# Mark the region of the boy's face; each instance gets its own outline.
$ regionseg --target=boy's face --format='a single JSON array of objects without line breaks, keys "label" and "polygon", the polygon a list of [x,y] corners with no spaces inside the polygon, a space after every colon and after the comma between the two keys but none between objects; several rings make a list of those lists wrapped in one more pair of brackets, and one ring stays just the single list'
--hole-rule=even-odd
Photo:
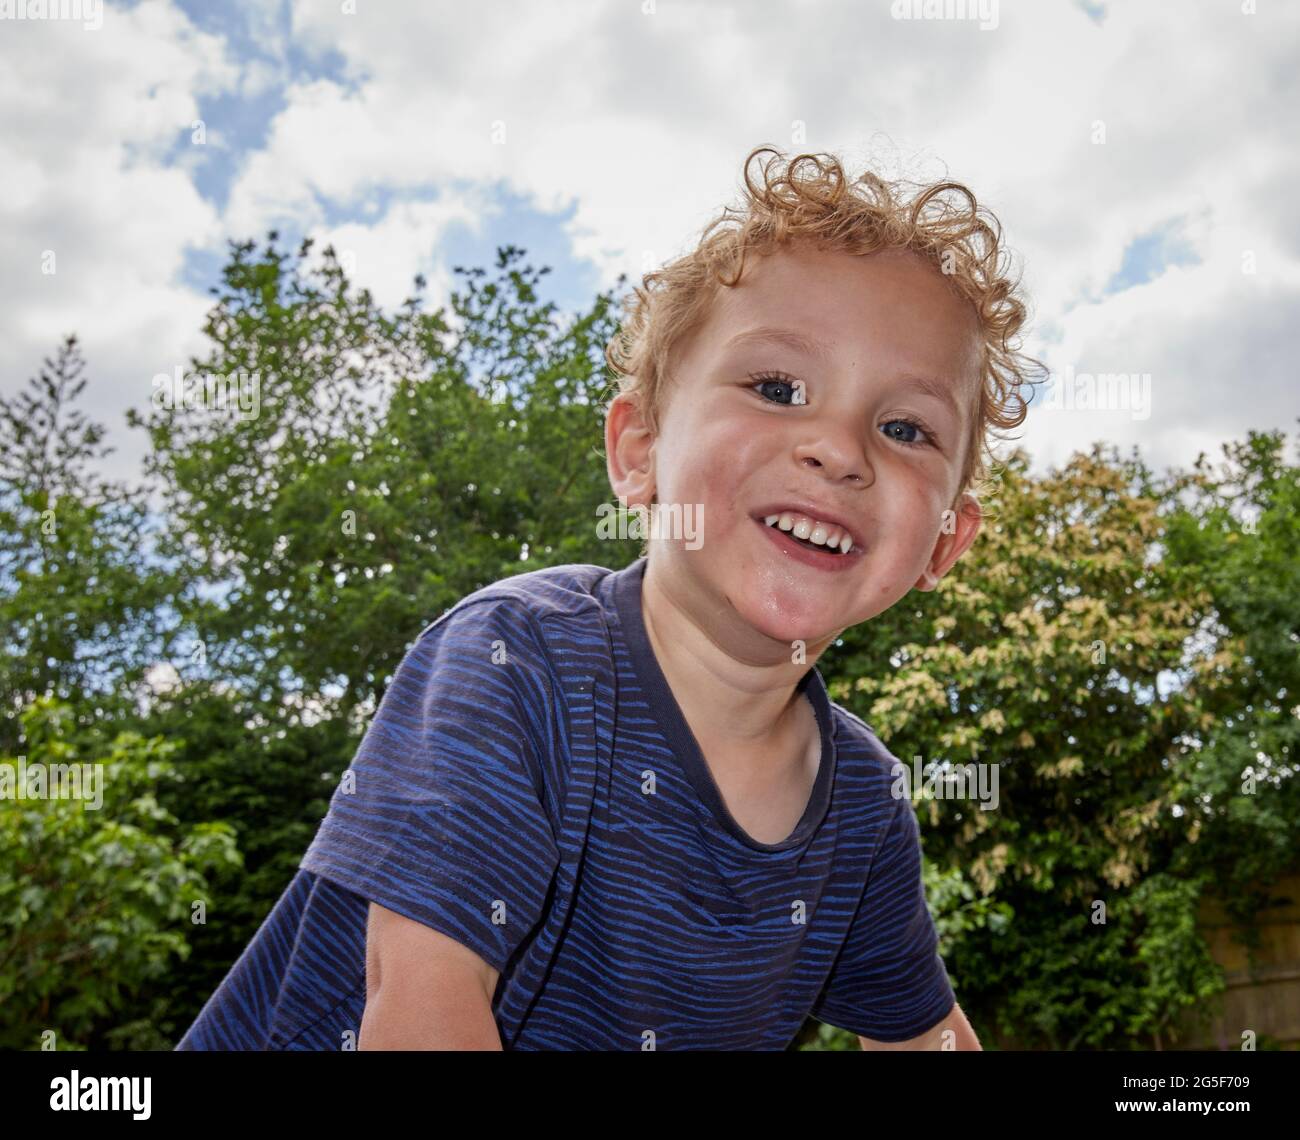
[{"label": "boy's face", "polygon": [[[891,250],[863,257],[788,246],[771,256],[749,259],[739,286],[722,290],[705,324],[680,349],[674,375],[662,393],[659,438],[651,438],[633,408],[614,406],[606,429],[611,481],[629,503],[690,504],[702,521],[703,544],[692,550],[682,538],[651,544],[661,578],[698,615],[722,616],[781,643],[802,639],[818,651],[845,628],[879,615],[914,588],[931,589],[974,538],[979,526],[979,505],[967,494],[948,518],[966,455],[972,397],[980,380],[981,343],[975,314],[935,270],[910,252]],[[777,507],[797,502],[845,523],[855,540],[850,554],[802,557],[763,522]],[[825,345],[824,356],[756,333],[761,329],[793,332]],[[938,393],[925,391],[917,377],[931,380]]]}]

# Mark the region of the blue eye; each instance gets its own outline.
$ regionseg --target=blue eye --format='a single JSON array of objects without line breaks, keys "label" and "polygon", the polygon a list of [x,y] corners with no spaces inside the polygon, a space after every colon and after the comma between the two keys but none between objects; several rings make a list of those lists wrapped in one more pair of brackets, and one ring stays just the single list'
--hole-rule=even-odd
[{"label": "blue eye", "polygon": [[[751,374],[751,389],[755,391],[767,402],[790,406],[805,405],[807,400],[802,383],[783,373]],[[936,442],[928,429],[920,422],[907,418],[894,418],[882,425],[881,429],[892,439],[906,447],[936,447]],[[896,425],[903,430],[901,436],[890,430]],[[919,432],[923,439],[915,438]]]},{"label": "blue eye", "polygon": [[759,391],[763,398],[769,402],[790,405],[802,404],[806,402],[800,383],[783,374],[762,374],[750,377],[756,381],[751,388]]},{"label": "blue eye", "polygon": [[882,425],[882,431],[887,429],[894,425],[899,425],[913,432],[920,432],[925,438],[924,442],[911,438],[901,438],[886,431],[892,438],[906,446],[932,446],[933,442],[928,433],[922,425],[912,420],[895,418]]}]

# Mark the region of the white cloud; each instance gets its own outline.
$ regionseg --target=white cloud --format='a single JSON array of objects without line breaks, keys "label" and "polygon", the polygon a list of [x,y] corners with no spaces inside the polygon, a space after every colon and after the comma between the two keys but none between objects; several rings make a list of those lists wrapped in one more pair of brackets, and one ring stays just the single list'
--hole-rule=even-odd
[{"label": "white cloud", "polygon": [[[199,195],[183,169],[166,166],[166,154],[188,134],[202,95],[235,83],[239,70],[224,56],[221,41],[197,32],[168,4],[144,4],[130,10],[107,9],[101,30],[89,32],[63,22],[8,21],[0,40],[0,104],[22,112],[5,115],[0,155],[9,185],[0,200],[0,301],[8,334],[0,340],[0,364],[8,390],[20,388],[67,332],[78,332],[89,366],[84,408],[91,417],[109,425],[111,441],[121,447],[126,432],[121,413],[128,404],[148,402],[150,376],[180,361],[198,340],[206,299],[177,282],[187,248],[215,246],[221,238],[217,212]],[[133,479],[138,472],[130,455],[110,457],[110,475]],[[53,254],[55,273],[43,273],[48,251]]]},{"label": "white cloud", "polygon": [[[1024,438],[1042,465],[1095,434],[1139,442],[1155,465],[1191,461],[1193,440],[1276,423],[1294,403],[1289,371],[1264,347],[1232,353],[1261,395],[1243,404],[1230,393],[1247,378],[1210,368],[1205,339],[1230,347],[1247,324],[1265,337],[1282,328],[1269,306],[1290,304],[1297,254],[1288,175],[1296,172],[1283,107],[1298,105],[1285,48],[1296,18],[1280,11],[1249,18],[1230,5],[1116,5],[1099,26],[1072,4],[1002,4],[996,32],[965,22],[891,20],[888,4],[655,6],[655,11],[587,3],[488,6],[455,14],[425,6],[401,13],[363,6],[354,17],[301,1],[294,9],[295,30],[318,49],[342,52],[361,88],[355,97],[324,83],[296,89],[264,154],[239,190],[239,218],[249,224],[260,200],[356,199],[371,187],[501,179],[545,208],[577,203],[569,229],[574,254],[595,262],[607,286],[621,270],[634,275],[684,249],[739,186],[739,159],[763,140],[791,149],[795,121],[806,124],[804,148],[884,161],[900,175],[962,178],[997,212],[1025,268],[1038,330],[1060,333],[1060,346],[1032,338],[1027,347],[1050,361],[1137,357],[1155,379],[1156,411],[1144,427],[1082,416],[1029,421]],[[1173,218],[1182,218],[1202,264],[1114,297],[1102,296],[1131,240]],[[1239,271],[1240,252],[1267,243],[1253,295]],[[493,123],[505,123],[505,145],[492,143]]]},{"label": "white cloud", "polygon": [[[574,256],[595,263],[603,287],[680,253],[739,188],[741,158],[757,143],[881,160],[887,173],[958,177],[994,208],[1024,266],[1039,336],[1026,347],[1058,366],[1152,373],[1155,410],[1149,421],[1030,414],[1024,440],[1042,466],[1099,436],[1138,443],[1154,465],[1190,462],[1201,447],[1253,427],[1293,427],[1296,402],[1285,342],[1300,269],[1300,225],[1294,205],[1297,81],[1290,57],[1300,14],[1277,4],[1245,16],[1236,4],[1110,5],[1100,26],[1074,4],[1003,0],[994,32],[968,22],[891,20],[889,2],[792,3],[612,5],[594,0],[461,6],[358,3],[356,14],[301,0],[292,5],[292,45],[340,63],[345,82],[298,76],[259,150],[244,154],[220,219],[163,157],[203,91],[236,85],[263,92],[276,83],[286,56],[281,22],[249,4],[261,60],[239,68],[165,3],[109,14],[101,43],[79,32],[59,54],[40,50],[31,29],[10,29],[0,50],[15,59],[0,92],[29,109],[0,134],[0,160],[10,177],[4,204],[5,299],[21,333],[0,349],[10,377],[50,348],[49,332],[66,324],[95,332],[91,364],[121,377],[148,378],[197,329],[205,299],[180,287],[175,279],[186,244],[220,250],[222,240],[292,225],[357,251],[358,277],[382,298],[403,297],[416,270],[446,288],[430,260],[450,219],[480,219],[499,186],[546,210],[575,209],[567,226]],[[1112,296],[1102,295],[1134,237],[1179,218],[1199,261]],[[33,276],[33,246],[63,248],[58,285]],[[1256,276],[1240,273],[1242,251],[1257,252]],[[66,99],[72,78],[95,102]],[[1092,142],[1096,122],[1105,123],[1105,144]]]},{"label": "white cloud", "polygon": [[393,310],[411,294],[415,274],[424,274],[430,286],[425,292],[434,306],[449,296],[452,286],[450,275],[434,256],[441,235],[453,221],[474,228],[482,221],[484,205],[467,198],[451,196],[432,202],[404,202],[394,205],[373,225],[351,223],[315,231],[319,249],[332,243],[351,281],[366,286],[380,305]]}]

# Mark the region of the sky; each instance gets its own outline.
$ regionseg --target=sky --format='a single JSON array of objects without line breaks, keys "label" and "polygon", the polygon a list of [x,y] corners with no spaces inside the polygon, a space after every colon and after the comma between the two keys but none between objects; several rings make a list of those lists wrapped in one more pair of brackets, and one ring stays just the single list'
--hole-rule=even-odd
[{"label": "sky", "polygon": [[[1300,4],[1271,0],[912,2],[905,0],[747,0],[743,3],[636,0],[453,3],[362,0],[146,0],[133,4],[52,0],[44,19],[34,0],[0,0],[0,330],[0,395],[16,393],[69,331],[80,337],[90,379],[81,405],[118,449],[102,467],[111,477],[138,480],[147,439],[125,424],[126,408],[148,409],[154,380],[206,350],[200,328],[230,240],[313,237],[348,253],[354,279],[388,306],[404,300],[416,272],[427,276],[429,305],[447,300],[454,265],[491,265],[501,244],[524,247],[532,264],[552,266],[545,295],[567,311],[689,249],[710,218],[738,196],[744,155],[764,142],[791,153],[833,151],[854,171],[964,181],[999,218],[1032,305],[1026,350],[1049,365],[1053,378],[1015,435],[1041,473],[1102,439],[1158,468],[1187,465],[1252,429],[1295,432],[1300,405],[1292,348],[1300,301],[1300,77]],[[1089,376],[1126,374],[1131,398],[1085,407]]]}]

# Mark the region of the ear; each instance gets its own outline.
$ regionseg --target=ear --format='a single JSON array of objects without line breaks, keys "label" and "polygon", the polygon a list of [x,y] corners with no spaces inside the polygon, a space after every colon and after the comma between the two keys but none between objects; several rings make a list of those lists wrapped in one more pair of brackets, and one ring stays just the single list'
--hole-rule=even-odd
[{"label": "ear", "polygon": [[975,495],[966,491],[959,499],[955,508],[945,513],[940,532],[929,563],[913,588],[925,591],[933,591],[947,572],[968,548],[978,533],[982,522],[982,511]]},{"label": "ear", "polygon": [[654,463],[654,437],[647,424],[637,397],[630,393],[620,393],[611,403],[607,411],[605,426],[605,443],[607,462],[607,472],[611,487],[625,506],[648,505],[655,494]]}]

